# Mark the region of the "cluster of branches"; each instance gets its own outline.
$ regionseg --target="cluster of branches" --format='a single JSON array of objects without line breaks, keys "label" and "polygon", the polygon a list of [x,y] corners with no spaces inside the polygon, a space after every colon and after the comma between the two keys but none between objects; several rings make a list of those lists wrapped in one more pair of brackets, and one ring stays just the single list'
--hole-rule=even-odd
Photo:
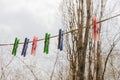
[{"label": "cluster of branches", "polygon": [[[70,78],[69,76],[68,80],[104,80],[104,77],[106,70],[107,63],[109,59],[110,55],[112,52],[115,46],[119,40],[119,38],[118,37],[117,41],[114,41],[110,48],[110,51],[108,51],[108,54],[104,62],[103,63],[102,54],[102,50],[101,44],[102,46],[102,40],[98,41],[97,42],[92,39],[93,35],[92,34],[92,28],[91,23],[92,17],[96,16],[98,20],[101,20],[105,11],[106,5],[107,0],[71,0],[63,0],[62,6],[63,20],[66,32],[74,29],[78,29],[78,31],[71,32],[70,35],[66,35],[66,49],[67,57],[69,61],[69,68],[70,68],[69,72]],[[99,27],[100,27],[99,31],[99,35],[101,33],[102,23],[99,23]]]}]

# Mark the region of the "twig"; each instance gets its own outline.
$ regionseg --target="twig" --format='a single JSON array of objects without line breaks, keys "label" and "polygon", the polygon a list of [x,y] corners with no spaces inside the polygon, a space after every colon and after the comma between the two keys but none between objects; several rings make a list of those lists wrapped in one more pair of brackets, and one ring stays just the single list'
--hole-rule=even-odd
[{"label": "twig", "polygon": [[52,80],[55,68],[56,64],[57,64],[58,56],[59,53],[57,53],[57,55],[54,65],[50,78],[50,80]]},{"label": "twig", "polygon": [[104,68],[102,76],[102,80],[104,80],[104,75],[106,71],[107,63],[109,59],[109,57],[111,54],[113,50],[116,45],[120,40],[120,37],[118,38],[114,41],[112,46],[111,47],[111,48],[106,58]]},{"label": "twig", "polygon": [[30,71],[33,75],[35,79],[35,80],[39,80],[38,79],[31,68],[22,60],[18,57],[16,56],[24,65],[25,63],[25,65]]}]

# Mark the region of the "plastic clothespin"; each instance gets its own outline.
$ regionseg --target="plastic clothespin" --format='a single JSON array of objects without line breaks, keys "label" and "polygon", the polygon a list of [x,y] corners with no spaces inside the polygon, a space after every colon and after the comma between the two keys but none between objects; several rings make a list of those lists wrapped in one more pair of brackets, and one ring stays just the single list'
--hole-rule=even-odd
[{"label": "plastic clothespin", "polygon": [[37,43],[38,39],[38,37],[34,36],[33,43],[32,42],[32,47],[31,54],[35,56],[36,52]]},{"label": "plastic clothespin", "polygon": [[17,38],[15,38],[14,47],[13,45],[12,55],[16,56],[18,45],[20,40]]},{"label": "plastic clothespin", "polygon": [[95,16],[92,20],[93,24],[93,36],[94,40],[98,41],[99,39],[99,29],[98,22]]},{"label": "plastic clothespin", "polygon": [[49,52],[49,48],[50,38],[50,34],[46,33],[45,36],[44,49],[44,53],[48,54]]},{"label": "plastic clothespin", "polygon": [[27,50],[28,46],[29,40],[30,39],[26,38],[25,39],[22,51],[21,56],[22,54],[25,58]]},{"label": "plastic clothespin", "polygon": [[63,38],[64,32],[61,28],[59,31],[59,32],[58,45],[58,50],[59,48],[61,52],[63,49]]}]

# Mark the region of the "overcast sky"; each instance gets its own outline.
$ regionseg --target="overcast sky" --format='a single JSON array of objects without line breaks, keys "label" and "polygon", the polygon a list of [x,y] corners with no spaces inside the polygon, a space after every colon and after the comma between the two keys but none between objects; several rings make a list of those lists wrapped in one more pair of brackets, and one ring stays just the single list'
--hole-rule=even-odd
[{"label": "overcast sky", "polygon": [[59,19],[60,21],[59,12],[59,4],[61,0],[0,0],[0,36],[0,42],[3,43],[8,43],[13,42],[15,37],[17,37],[21,39],[22,41],[25,37],[29,37],[32,41],[32,39],[34,35],[40,37],[38,38],[43,38],[46,31],[52,34],[56,34],[58,31],[59,26],[60,28]]}]

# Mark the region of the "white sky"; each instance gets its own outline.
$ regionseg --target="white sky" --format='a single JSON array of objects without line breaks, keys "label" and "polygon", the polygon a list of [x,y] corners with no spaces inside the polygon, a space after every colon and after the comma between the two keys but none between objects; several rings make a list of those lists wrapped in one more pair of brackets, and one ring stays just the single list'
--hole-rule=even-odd
[{"label": "white sky", "polygon": [[19,37],[20,39],[24,40],[25,37],[30,37],[28,38],[32,39],[34,35],[38,36],[39,38],[44,37],[44,33],[47,32],[52,33],[50,34],[55,34],[55,32],[58,32],[59,24],[60,26],[59,17],[59,4],[61,0],[0,0],[0,34],[3,34],[0,37],[1,40],[2,37],[2,41],[0,40],[0,42],[7,43],[13,42],[15,37]]}]

